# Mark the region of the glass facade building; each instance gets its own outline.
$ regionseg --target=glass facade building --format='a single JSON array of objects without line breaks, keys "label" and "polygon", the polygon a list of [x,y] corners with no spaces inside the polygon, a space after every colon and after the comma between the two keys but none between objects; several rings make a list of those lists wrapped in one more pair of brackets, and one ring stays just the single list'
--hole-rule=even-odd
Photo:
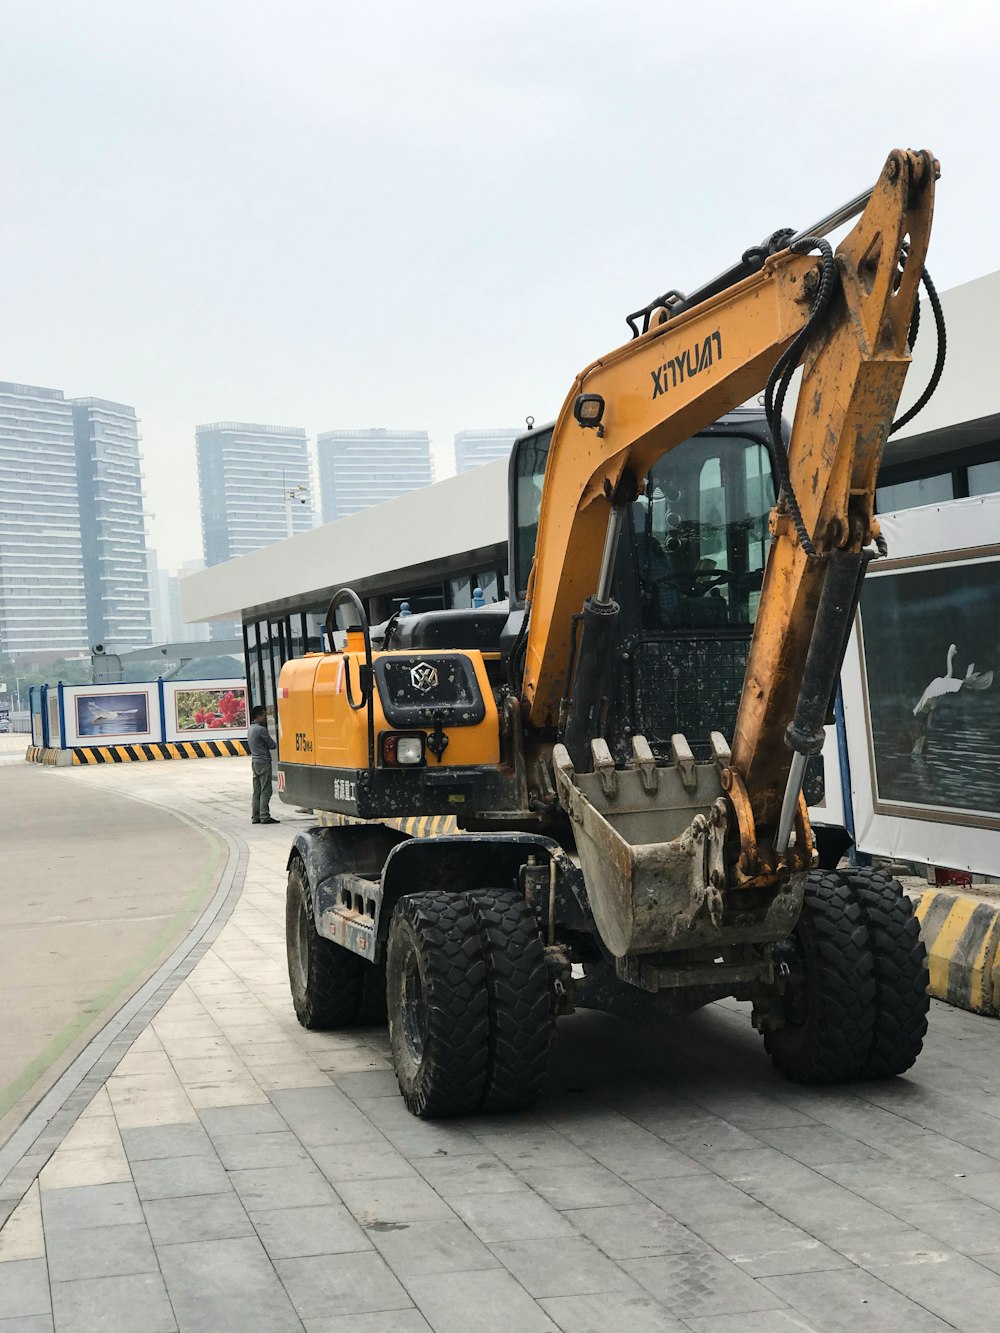
[{"label": "glass facade building", "polygon": [[427,431],[370,429],[366,430],[334,430],[317,435],[317,453],[323,521],[328,523],[431,484],[433,480],[429,437]]},{"label": "glass facade building", "polygon": [[[227,422],[196,427],[196,440],[205,564],[211,567],[312,528],[312,506],[309,497],[309,464],[307,438],[303,428]],[[288,501],[288,494],[295,491],[295,499]]]},{"label": "glass facade building", "polygon": [[0,654],[13,655],[43,651],[76,652],[88,647],[88,633],[73,408],[60,390],[0,382]]},{"label": "glass facade building", "polygon": [[456,474],[460,474],[485,463],[508,457],[515,439],[524,432],[524,427],[503,429],[466,430],[455,433],[454,444]]},{"label": "glass facade building", "polygon": [[88,641],[125,649],[148,646],[152,642],[150,585],[146,541],[138,422],[134,408],[93,397],[71,400],[74,434],[87,618]]},{"label": "glass facade building", "polygon": [[[196,427],[196,442],[205,564],[214,566],[310,529],[313,525],[307,436],[304,428],[273,426],[225,421]],[[228,639],[239,635],[238,624],[222,621],[211,626],[211,639]]]}]

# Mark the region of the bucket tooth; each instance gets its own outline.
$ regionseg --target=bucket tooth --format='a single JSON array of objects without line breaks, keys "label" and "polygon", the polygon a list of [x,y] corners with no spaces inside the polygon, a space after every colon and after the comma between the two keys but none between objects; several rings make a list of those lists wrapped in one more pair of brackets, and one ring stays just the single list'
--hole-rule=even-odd
[{"label": "bucket tooth", "polygon": [[713,730],[710,734],[710,741],[714,759],[721,770],[731,767],[731,749],[723,734]]},{"label": "bucket tooth", "polygon": [[685,790],[689,792],[696,792],[698,780],[695,759],[685,736],[680,733],[674,733],[670,739],[674,757],[674,762]]},{"label": "bucket tooth", "polygon": [[646,792],[651,794],[657,791],[659,783],[659,775],[651,748],[646,737],[641,735],[632,735],[632,748],[635,765],[639,772],[643,788]]},{"label": "bucket tooth", "polygon": [[590,741],[593,770],[599,776],[602,789],[605,796],[612,799],[617,795],[618,789],[617,775],[614,760],[607,743],[603,738],[595,738]]}]

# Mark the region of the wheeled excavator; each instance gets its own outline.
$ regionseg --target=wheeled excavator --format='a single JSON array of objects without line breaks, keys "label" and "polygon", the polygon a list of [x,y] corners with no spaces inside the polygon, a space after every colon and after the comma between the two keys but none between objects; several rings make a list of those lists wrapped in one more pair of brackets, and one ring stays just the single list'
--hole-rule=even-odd
[{"label": "wheeled excavator", "polygon": [[[370,626],[360,597],[344,587],[329,605],[326,651],[286,662],[279,680],[279,793],[287,803],[331,813],[338,822],[299,833],[288,859],[287,952],[293,1007],[306,1028],[341,1028],[387,1020],[393,1060],[405,1105],[422,1118],[524,1107],[540,1094],[555,1021],[579,1007],[602,1008],[628,1021],[661,1020],[730,995],[747,1002],[775,1067],[792,1080],[816,1083],[897,1076],[914,1063],[927,1025],[926,958],[911,905],[896,882],[870,869],[820,869],[802,787],[808,762],[819,750],[867,565],[885,551],[874,512],[874,486],[917,334],[918,283],[925,281],[943,341],[940,307],[924,269],[938,165],[928,152],[892,151],[874,187],[804,232],[778,231],[695,293],[667,292],[628,317],[632,338],[579,373],[554,424],[517,440],[510,463],[510,595],[508,605],[417,614]],[[791,433],[781,421],[787,389],[802,368]],[[826,236],[853,221],[834,253]],[[764,412],[738,407],[763,391]]]}]

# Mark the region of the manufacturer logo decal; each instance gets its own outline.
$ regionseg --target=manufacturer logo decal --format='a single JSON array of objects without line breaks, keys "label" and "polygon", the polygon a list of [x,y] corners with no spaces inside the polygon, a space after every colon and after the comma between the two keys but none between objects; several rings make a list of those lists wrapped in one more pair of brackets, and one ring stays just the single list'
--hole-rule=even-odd
[{"label": "manufacturer logo decal", "polygon": [[411,668],[410,673],[411,683],[416,690],[425,694],[438,686],[438,673],[436,668],[426,662],[422,662]]},{"label": "manufacturer logo decal", "polygon": [[667,393],[669,389],[707,369],[716,361],[721,361],[723,357],[721,331],[714,331],[700,345],[696,343],[689,349],[666,362],[657,369],[650,371],[651,378],[653,383],[652,398],[656,398]]}]

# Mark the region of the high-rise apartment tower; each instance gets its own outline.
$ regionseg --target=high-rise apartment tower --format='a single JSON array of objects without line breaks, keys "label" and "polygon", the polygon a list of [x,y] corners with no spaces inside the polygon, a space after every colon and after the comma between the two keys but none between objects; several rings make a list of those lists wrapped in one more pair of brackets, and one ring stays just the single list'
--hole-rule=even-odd
[{"label": "high-rise apartment tower", "polygon": [[456,433],[454,440],[456,473],[461,474],[485,463],[507,457],[516,438],[524,433],[522,429],[514,428],[466,430]]},{"label": "high-rise apartment tower", "polygon": [[88,636],[73,411],[60,390],[0,382],[0,654],[13,655],[42,651],[73,652],[87,648]]},{"label": "high-rise apartment tower", "polygon": [[306,432],[301,428],[225,422],[196,427],[196,438],[205,563],[210,567],[312,528],[312,505],[309,492],[309,462]]},{"label": "high-rise apartment tower", "polygon": [[146,543],[138,422],[134,408],[91,396],[71,400],[73,418],[89,643],[125,649],[148,646],[151,642],[151,604]]},{"label": "high-rise apartment tower", "polygon": [[429,438],[426,431],[408,430],[369,429],[365,430],[334,430],[317,435],[317,451],[323,522],[330,522],[431,484],[433,478]]}]

